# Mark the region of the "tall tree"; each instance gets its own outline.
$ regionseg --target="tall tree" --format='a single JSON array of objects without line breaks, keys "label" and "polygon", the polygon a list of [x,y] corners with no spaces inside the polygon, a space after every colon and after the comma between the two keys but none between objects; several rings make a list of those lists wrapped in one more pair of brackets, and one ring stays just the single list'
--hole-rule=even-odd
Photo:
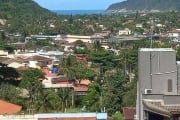
[{"label": "tall tree", "polygon": [[58,109],[57,105],[58,106],[60,106],[59,98],[55,91],[52,89],[45,89],[42,91],[41,92],[36,101],[37,111],[40,112],[46,113],[48,112],[57,111]]},{"label": "tall tree", "polygon": [[98,111],[100,112],[102,108],[103,104],[102,93],[103,93],[103,89],[100,85],[96,83],[92,83],[91,85],[90,83],[89,89],[87,94],[84,98],[83,101],[83,105],[86,110],[86,111],[95,112],[93,111]]},{"label": "tall tree", "polygon": [[44,75],[42,71],[38,69],[33,68],[29,68],[31,69],[28,69],[24,71],[23,70],[22,77],[20,84],[21,87],[26,89],[28,91],[29,95],[29,109],[28,107],[29,112],[32,112],[32,114],[35,110],[35,101],[37,98],[37,97],[40,93],[42,87],[42,83],[41,83],[40,79],[44,78]]},{"label": "tall tree", "polygon": [[59,100],[61,104],[60,105],[62,113],[63,111],[64,113],[66,109],[69,108],[71,108],[69,107],[73,105],[71,103],[72,99],[70,98],[72,98],[70,93],[72,93],[72,89],[68,88],[59,88],[57,91],[57,95],[59,96]]},{"label": "tall tree", "polygon": [[122,106],[123,97],[125,93],[127,90],[127,86],[128,80],[126,76],[125,76],[123,71],[120,69],[116,70],[118,71],[112,73],[112,74],[107,75],[106,79],[105,77],[105,81],[104,85],[106,86],[107,90],[106,94],[104,96],[104,100],[105,100],[104,104],[108,113],[111,115],[111,114],[117,112],[115,111],[119,111]]}]

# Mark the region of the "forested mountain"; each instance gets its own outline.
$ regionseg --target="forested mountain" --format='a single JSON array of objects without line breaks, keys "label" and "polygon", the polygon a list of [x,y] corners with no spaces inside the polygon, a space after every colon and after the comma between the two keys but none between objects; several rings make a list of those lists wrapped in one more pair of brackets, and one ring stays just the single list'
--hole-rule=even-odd
[{"label": "forested mountain", "polygon": [[110,5],[108,9],[107,9],[108,11],[125,12],[134,12],[138,10],[138,11],[143,12],[154,12],[161,11],[159,12],[168,11],[179,11],[180,9],[180,0],[129,0],[125,1],[122,2],[118,3],[117,3]]},{"label": "forested mountain", "polygon": [[[34,23],[35,24],[37,25],[40,22],[46,21],[55,17],[57,17],[58,16],[54,13],[44,8],[40,7],[37,3],[32,0],[0,0],[0,18],[1,20],[5,20],[6,22],[5,26],[3,26],[3,27],[7,28],[8,25],[8,28],[9,32],[16,32],[16,30],[24,31],[22,30],[26,28],[28,27],[32,28]],[[2,29],[2,24],[0,21],[0,25],[1,29]]]}]

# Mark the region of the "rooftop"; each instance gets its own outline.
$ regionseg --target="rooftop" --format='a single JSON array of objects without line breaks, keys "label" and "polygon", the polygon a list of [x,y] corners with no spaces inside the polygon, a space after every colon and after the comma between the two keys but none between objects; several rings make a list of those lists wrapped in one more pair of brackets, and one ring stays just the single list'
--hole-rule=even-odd
[{"label": "rooftop", "polygon": [[164,101],[162,100],[151,100],[145,99],[147,100],[143,100],[143,104],[145,105],[147,111],[153,111],[168,117],[172,116],[174,114],[179,114],[180,112],[180,104],[173,105],[169,104],[164,104]]},{"label": "rooftop", "polygon": [[140,48],[140,51],[174,51],[174,49],[170,48]]},{"label": "rooftop", "polygon": [[2,100],[0,100],[0,112],[1,116],[3,114],[15,114],[21,111],[22,107],[18,105],[13,104]]}]

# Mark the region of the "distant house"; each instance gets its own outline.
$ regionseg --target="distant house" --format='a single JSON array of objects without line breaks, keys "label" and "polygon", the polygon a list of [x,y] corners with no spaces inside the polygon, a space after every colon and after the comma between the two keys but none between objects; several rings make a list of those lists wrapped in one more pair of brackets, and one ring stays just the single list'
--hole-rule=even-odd
[{"label": "distant house", "polygon": [[0,57],[0,63],[6,64],[8,67],[17,68],[23,66],[25,65],[21,63],[23,63],[23,62],[19,60],[6,57]]},{"label": "distant house", "polygon": [[180,42],[180,29],[174,29],[176,30],[168,31],[168,37],[172,40],[170,41],[176,42]]},{"label": "distant house", "polygon": [[37,66],[38,65],[42,67],[46,67],[47,65],[51,65],[53,60],[53,59],[41,56],[37,55],[33,56],[31,56],[27,58],[24,59],[24,63],[26,63],[30,66],[28,67],[36,68]]},{"label": "distant house", "polygon": [[8,52],[3,50],[0,50],[0,56],[8,56]]},{"label": "distant house", "polygon": [[141,24],[136,24],[136,28],[143,28],[143,25]]},{"label": "distant house", "polygon": [[88,91],[88,87],[91,82],[90,80],[82,80],[78,82],[77,80],[76,83],[75,82],[73,89],[74,87],[74,91],[76,95],[86,95]]},{"label": "distant house", "polygon": [[54,62],[55,61],[62,61],[64,53],[65,52],[55,51],[39,51],[39,53],[38,51],[39,55],[44,56],[50,58],[52,58]]},{"label": "distant house", "polygon": [[125,24],[131,23],[134,22],[135,18],[127,18],[127,21],[126,19]]},{"label": "distant house", "polygon": [[168,31],[168,37],[174,37],[172,38],[176,37],[180,37],[180,29],[174,29],[176,30]]},{"label": "distant house", "polygon": [[23,107],[12,103],[11,103],[1,100],[0,101],[0,115],[4,115],[5,113],[5,115],[10,114],[15,114],[20,112],[22,108]]},{"label": "distant house", "polygon": [[70,42],[68,43],[73,43],[78,40],[80,40],[84,42],[85,43],[91,43],[92,41],[91,40],[91,36],[86,36],[72,35],[66,35],[62,38],[64,38],[64,40]]},{"label": "distant house", "polygon": [[107,31],[105,30],[98,33],[95,33],[95,35],[104,37],[108,36],[111,32],[112,31]]},{"label": "distant house", "polygon": [[118,35],[130,35],[132,33],[130,29],[126,28],[123,30],[119,30]]},{"label": "distant house", "polygon": [[55,88],[68,87],[73,88],[74,85],[73,84],[74,82],[73,81],[68,79],[66,76],[62,75],[56,75],[58,74],[53,72],[48,68],[43,68],[42,71],[43,71],[45,75],[45,78],[42,82],[42,83],[45,89],[46,88]]},{"label": "distant house", "polygon": [[161,27],[165,26],[165,25],[158,23],[160,24],[156,24],[157,27]]}]

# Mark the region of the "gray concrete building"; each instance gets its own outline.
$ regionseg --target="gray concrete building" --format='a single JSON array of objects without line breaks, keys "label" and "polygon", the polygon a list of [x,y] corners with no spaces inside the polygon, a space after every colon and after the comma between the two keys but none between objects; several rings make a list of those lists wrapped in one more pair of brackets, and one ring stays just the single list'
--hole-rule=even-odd
[{"label": "gray concrete building", "polygon": [[136,119],[139,120],[180,120],[180,69],[180,65],[176,60],[176,51],[170,48],[141,48],[138,52],[138,73],[139,79],[137,85],[137,92],[136,113]]}]

